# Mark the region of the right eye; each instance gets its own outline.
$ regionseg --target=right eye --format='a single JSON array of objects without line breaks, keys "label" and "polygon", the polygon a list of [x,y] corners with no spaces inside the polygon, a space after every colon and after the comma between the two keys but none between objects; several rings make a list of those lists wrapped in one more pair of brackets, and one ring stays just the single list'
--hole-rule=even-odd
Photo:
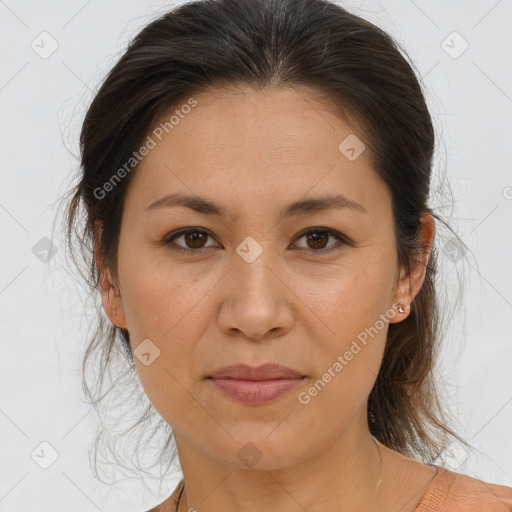
[{"label": "right eye", "polygon": [[[211,236],[207,231],[196,228],[188,228],[186,229],[181,229],[166,236],[162,242],[172,250],[178,252],[190,254],[197,254],[202,252],[205,246],[203,245],[209,236]],[[176,245],[175,240],[180,238],[183,238],[185,244],[188,244],[192,248],[183,247],[179,245]]]}]

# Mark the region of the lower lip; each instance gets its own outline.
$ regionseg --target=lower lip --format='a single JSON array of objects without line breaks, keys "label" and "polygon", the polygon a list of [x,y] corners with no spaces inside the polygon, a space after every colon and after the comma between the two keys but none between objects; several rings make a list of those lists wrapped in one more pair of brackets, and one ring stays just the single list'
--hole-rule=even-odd
[{"label": "lower lip", "polygon": [[229,378],[214,378],[210,379],[219,390],[232,398],[244,403],[261,404],[270,402],[285,395],[298,385],[304,378],[262,380],[258,381],[252,380],[245,380]]}]

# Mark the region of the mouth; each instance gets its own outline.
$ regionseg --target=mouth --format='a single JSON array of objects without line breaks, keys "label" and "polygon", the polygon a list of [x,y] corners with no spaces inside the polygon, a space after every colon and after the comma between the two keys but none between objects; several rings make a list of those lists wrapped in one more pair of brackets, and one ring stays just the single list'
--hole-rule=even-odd
[{"label": "mouth", "polygon": [[277,364],[266,364],[258,367],[252,367],[248,365],[237,365],[224,368],[207,377],[218,391],[236,401],[248,404],[263,404],[275,401],[292,391],[306,376],[295,370]]}]

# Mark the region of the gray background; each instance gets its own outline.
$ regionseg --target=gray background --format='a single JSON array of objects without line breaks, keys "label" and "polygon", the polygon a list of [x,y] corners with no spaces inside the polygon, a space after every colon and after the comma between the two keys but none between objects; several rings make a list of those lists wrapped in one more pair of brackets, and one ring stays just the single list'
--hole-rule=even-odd
[{"label": "gray background", "polygon": [[[89,468],[88,451],[93,440],[94,416],[83,402],[77,368],[89,321],[84,313],[80,287],[66,267],[61,239],[52,239],[57,251],[44,263],[44,237],[50,238],[56,199],[66,188],[66,182],[77,166],[79,128],[86,107],[106,72],[115,63],[126,43],[147,22],[177,3],[142,0],[68,1],[0,0],[0,73],[1,145],[0,232],[2,240],[0,286],[0,328],[2,356],[0,363],[0,512],[32,510],[57,512],[71,510],[141,511],[159,502],[172,491],[180,475],[174,472],[159,493],[155,484],[126,480],[115,488],[95,480]],[[423,77],[438,136],[436,176],[446,173],[453,192],[454,210],[450,209],[450,197],[440,193],[434,206],[456,228],[468,249],[463,258],[460,246],[451,247],[448,234],[439,243],[453,249],[440,251],[443,276],[439,287],[456,296],[459,279],[465,282],[463,301],[446,336],[437,372],[450,410],[459,422],[454,427],[479,450],[467,455],[454,445],[443,464],[453,469],[490,482],[512,485],[512,445],[509,428],[512,423],[511,335],[509,322],[512,316],[512,275],[510,270],[512,205],[512,67],[512,0],[429,0],[342,2],[348,8],[386,29],[405,47]],[[45,470],[35,460],[46,461],[53,450],[40,442],[49,442],[59,457]],[[51,43],[59,46],[47,59],[40,54],[51,49]]]}]

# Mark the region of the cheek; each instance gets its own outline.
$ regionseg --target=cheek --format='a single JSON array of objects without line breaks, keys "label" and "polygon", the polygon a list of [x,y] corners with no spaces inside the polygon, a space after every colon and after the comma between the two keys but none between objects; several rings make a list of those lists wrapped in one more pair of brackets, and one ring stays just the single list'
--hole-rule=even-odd
[{"label": "cheek", "polygon": [[169,260],[165,258],[165,252],[162,248],[154,251],[120,250],[119,267],[120,280],[123,284],[125,294],[123,305],[130,333],[134,333],[136,338],[154,337],[158,339],[165,340],[180,329],[182,325],[190,326],[190,322],[197,321],[197,310],[201,309],[200,299],[204,296],[206,291],[203,286],[197,286],[197,277],[188,272],[183,272],[178,265],[171,266]]},{"label": "cheek", "polygon": [[[198,283],[197,277],[188,272],[181,272],[178,266],[171,267],[169,261],[159,255],[156,259],[147,251],[128,250],[121,247],[119,253],[119,275],[123,288],[123,306],[127,322],[134,359],[139,377],[147,395],[156,408],[167,419],[175,408],[174,404],[179,404],[188,398],[180,395],[184,389],[190,389],[193,385],[190,374],[195,358],[195,340],[200,339],[208,315],[203,310],[209,303],[204,298],[211,285],[208,281]],[[150,352],[149,360],[152,362],[147,366],[137,354]]]},{"label": "cheek", "polygon": [[393,274],[389,260],[361,257],[357,263],[337,271],[337,277],[324,283],[315,296],[314,301],[315,311],[319,312],[319,316],[329,328],[330,338],[336,340],[347,340],[355,337],[366,328],[370,328],[389,307],[390,292],[392,285]]},{"label": "cheek", "polygon": [[190,395],[184,390],[189,389],[189,384],[186,380],[187,376],[179,373],[177,364],[173,366],[172,360],[175,358],[181,358],[170,347],[166,347],[154,361],[149,366],[145,366],[142,362],[135,357],[137,373],[145,393],[154,408],[165,421],[170,424],[180,423],[179,419],[185,411],[193,405]]},{"label": "cheek", "polygon": [[321,356],[320,379],[329,389],[327,393],[322,390],[323,399],[335,403],[342,400],[346,407],[359,404],[369,393],[374,383],[380,367],[385,346],[389,323],[389,299],[392,280],[394,275],[392,271],[392,257],[381,254],[377,256],[368,253],[342,270],[338,270],[338,277],[329,282],[322,288],[323,292],[315,297],[315,310],[322,321],[316,324],[323,329],[327,326],[328,335],[313,337],[318,345],[318,352]]}]

